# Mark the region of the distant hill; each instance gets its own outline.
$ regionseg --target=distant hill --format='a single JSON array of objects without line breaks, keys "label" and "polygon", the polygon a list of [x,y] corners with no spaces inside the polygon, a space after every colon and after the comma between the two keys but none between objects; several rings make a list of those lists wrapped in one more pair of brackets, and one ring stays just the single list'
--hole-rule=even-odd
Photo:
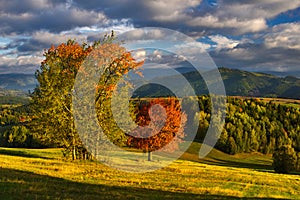
[{"label": "distant hill", "polygon": [[0,90],[15,90],[27,92],[30,90],[32,91],[35,87],[37,83],[37,82],[34,75],[32,74],[0,74]]},{"label": "distant hill", "polygon": [[[280,77],[264,73],[251,72],[234,69],[223,68],[219,68],[220,73],[222,77],[225,86],[226,94],[229,96],[242,96],[265,97],[278,97],[287,98],[300,99],[300,79],[292,76]],[[199,73],[194,71],[189,71],[181,74],[188,80],[193,88],[197,91],[197,95],[208,94],[207,87]],[[135,97],[139,96],[143,97],[148,96],[158,96],[161,94],[169,94],[169,91],[161,87],[153,86],[154,87],[147,86],[149,87],[141,87],[134,95]],[[154,79],[156,81],[161,81],[168,82],[172,84],[178,84],[178,90],[183,90],[184,88],[180,87],[176,80],[180,78],[176,75],[174,76],[167,76]],[[210,81],[213,82],[213,77]],[[210,71],[205,73],[211,73]]]},{"label": "distant hill", "polygon": [[[265,97],[276,97],[300,99],[300,79],[296,77],[290,76],[281,77],[264,73],[251,72],[234,69],[220,68],[219,70],[223,79],[227,95],[232,96],[242,96]],[[22,96],[28,94],[28,90],[33,91],[37,84],[34,74],[0,74],[0,96]],[[177,69],[190,83],[193,88],[197,91],[197,95],[206,94],[208,93],[207,88],[200,74],[190,69],[181,69]],[[135,92],[134,96],[160,96],[160,94],[171,94],[172,92],[164,87],[157,85],[144,86]],[[179,78],[178,75],[173,75],[167,76],[167,75],[152,80],[158,81],[163,80],[175,85],[178,90],[184,90],[178,82]]]},{"label": "distant hill", "polygon": [[283,72],[275,71],[263,71],[263,73],[270,74],[280,77],[285,77],[291,75],[289,74],[293,74],[293,76],[300,78],[300,71],[287,72],[281,71]]},{"label": "distant hill", "polygon": [[29,90],[33,91],[37,83],[37,82],[34,75],[30,74],[0,74],[0,104],[27,104],[29,101],[29,96],[28,98]]},{"label": "distant hill", "polygon": [[235,95],[242,96],[267,97],[278,97],[298,99],[300,98],[300,79],[292,76],[280,77],[264,73],[250,72],[235,69],[219,68],[220,72],[223,79],[227,94],[228,95],[237,96]]}]

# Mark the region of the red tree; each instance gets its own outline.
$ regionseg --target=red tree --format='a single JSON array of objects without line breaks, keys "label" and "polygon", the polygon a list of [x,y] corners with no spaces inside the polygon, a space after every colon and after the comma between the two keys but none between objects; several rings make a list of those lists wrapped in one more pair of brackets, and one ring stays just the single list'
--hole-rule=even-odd
[{"label": "red tree", "polygon": [[[129,146],[143,150],[144,152],[148,152],[148,160],[151,161],[151,152],[160,149],[164,147],[164,150],[171,152],[177,150],[185,135],[184,132],[184,126],[186,122],[187,118],[185,113],[182,113],[180,103],[178,99],[174,98],[158,98],[154,99],[150,99],[150,101],[143,101],[136,107],[138,107],[136,115],[136,123],[140,126],[132,131],[128,137],[127,143]],[[166,144],[168,146],[166,149]]]}]

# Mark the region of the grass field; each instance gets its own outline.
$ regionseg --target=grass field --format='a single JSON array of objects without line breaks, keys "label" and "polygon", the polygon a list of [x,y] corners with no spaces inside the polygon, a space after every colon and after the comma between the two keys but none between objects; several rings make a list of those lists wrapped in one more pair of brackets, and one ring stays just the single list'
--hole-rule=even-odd
[{"label": "grass field", "polygon": [[258,99],[267,103],[272,102],[277,104],[286,105],[284,106],[289,106],[297,108],[300,108],[300,101],[299,99],[295,99],[279,98],[274,98],[258,97],[253,97],[237,96],[231,96],[231,98],[249,99]]},{"label": "grass field", "polygon": [[0,199],[270,199],[275,198],[296,199],[300,199],[300,175],[284,175],[274,173],[271,166],[272,161],[271,157],[255,153],[230,156],[214,149],[203,161],[198,159],[199,144],[193,143],[189,150],[178,160],[169,166],[155,172],[141,173],[128,173],[112,169],[100,163],[93,161],[72,161],[63,159],[59,149],[16,149],[0,148]]}]

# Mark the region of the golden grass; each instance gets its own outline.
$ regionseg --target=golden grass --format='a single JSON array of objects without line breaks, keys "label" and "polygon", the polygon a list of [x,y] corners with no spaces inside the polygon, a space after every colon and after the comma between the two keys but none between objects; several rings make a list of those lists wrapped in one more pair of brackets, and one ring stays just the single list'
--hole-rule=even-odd
[{"label": "golden grass", "polygon": [[[263,198],[277,198],[300,199],[300,177],[296,175],[284,175],[274,173],[268,169],[253,168],[245,166],[248,163],[255,162],[255,158],[263,158],[263,155],[242,155],[234,157],[230,156],[226,157],[222,166],[217,162],[214,164],[206,164],[204,160],[193,161],[183,160],[178,160],[167,167],[154,172],[142,173],[129,173],[115,170],[95,161],[70,161],[59,158],[60,150],[56,149],[42,150],[4,149],[0,155],[0,199],[229,199],[250,198],[256,199]],[[209,161],[212,162],[219,159],[220,152],[214,151]],[[229,165],[230,163],[239,160],[243,160],[241,167]],[[265,160],[270,159],[267,156]]]}]

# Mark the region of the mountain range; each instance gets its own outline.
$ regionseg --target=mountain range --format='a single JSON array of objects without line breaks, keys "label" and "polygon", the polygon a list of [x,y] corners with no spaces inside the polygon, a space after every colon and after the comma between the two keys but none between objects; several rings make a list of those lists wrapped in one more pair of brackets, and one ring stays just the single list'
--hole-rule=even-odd
[{"label": "mountain range", "polygon": [[[281,77],[265,73],[252,72],[235,69],[223,68],[219,68],[220,73],[225,87],[226,93],[229,96],[237,96],[260,97],[274,97],[285,98],[300,99],[300,79],[296,77],[292,76]],[[206,84],[203,79],[201,75],[196,71],[192,70],[187,70],[181,74],[189,81],[190,84],[193,88],[197,95],[208,94],[208,90]],[[135,97],[140,96],[140,97],[153,96],[162,96],[162,94],[170,95],[170,91],[163,87],[153,84],[149,84],[138,89],[134,94]],[[180,75],[175,75],[171,76],[160,76],[159,78],[153,79],[153,82],[163,82],[173,85],[175,89],[173,92],[175,93],[180,90],[184,90],[184,89],[177,80],[180,80]],[[210,84],[214,84],[214,78],[218,78],[213,76],[208,75],[210,78]],[[209,71],[204,73],[208,73],[215,74]]]},{"label": "mountain range", "polygon": [[266,97],[277,97],[299,99],[300,97],[300,79],[294,76],[290,76],[280,77],[264,73],[251,72],[234,69],[220,68],[220,72],[224,83],[227,95],[236,96],[243,96]]},{"label": "mountain range", "polygon": [[[278,97],[287,98],[300,99],[300,79],[293,76],[289,76],[281,77],[265,73],[251,72],[235,69],[223,68],[219,68],[219,70],[223,80],[227,96],[242,96],[265,97]],[[37,82],[34,75],[28,74],[0,74],[0,95],[6,94],[10,91],[21,91],[21,93],[28,93],[28,91],[33,91],[37,84]],[[199,73],[192,70],[188,70],[184,72],[181,70],[181,74],[190,82],[191,86],[197,90],[197,95],[206,94],[207,92],[207,87]],[[134,94],[137,96],[154,96],[159,95],[159,91],[163,89],[163,87],[151,85],[153,86],[142,87]],[[169,80],[175,82],[179,78],[178,75],[166,76],[164,77],[160,77],[160,79]]]},{"label": "mountain range", "polygon": [[15,74],[0,74],[0,89],[1,91],[8,90],[14,90],[19,91],[28,92],[28,90],[32,91],[36,86],[37,85],[37,81],[34,75],[32,74],[17,74],[13,73]]}]

